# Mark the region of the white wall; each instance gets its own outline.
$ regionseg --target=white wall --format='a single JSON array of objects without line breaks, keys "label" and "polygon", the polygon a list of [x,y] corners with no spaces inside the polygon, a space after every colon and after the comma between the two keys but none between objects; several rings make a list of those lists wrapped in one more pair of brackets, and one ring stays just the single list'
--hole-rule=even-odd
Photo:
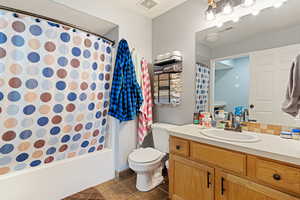
[{"label": "white wall", "polygon": [[[134,47],[138,50],[140,54],[150,61],[152,60],[152,23],[151,19],[135,13],[124,8],[115,1],[109,0],[111,1],[88,0],[88,4],[86,0],[52,0],[54,1],[70,7],[77,10],[81,11],[108,21],[113,23],[119,26],[119,33],[120,39],[124,38],[128,41],[130,46]],[[91,26],[98,26],[95,24],[91,24]]]},{"label": "white wall", "polygon": [[[85,12],[111,22],[119,26],[119,38],[125,38],[128,42],[131,48],[136,48],[140,56],[142,56],[150,62],[152,61],[152,20],[148,18],[132,12],[123,8],[115,1],[110,1],[88,0],[88,4],[86,0],[55,0],[55,1],[78,10]],[[128,168],[127,158],[129,153],[136,148],[137,134],[137,124],[136,120],[120,124],[117,120],[111,118],[111,124],[113,132],[112,147],[115,152],[115,163],[117,172]]]},{"label": "white wall", "polygon": [[61,200],[61,199],[88,188],[99,184],[114,178],[113,153],[111,149],[104,149],[104,150],[89,154],[45,165],[38,167],[4,175],[0,177],[0,199],[4,200]]},{"label": "white wall", "polygon": [[113,41],[117,41],[116,42],[113,47],[116,47],[117,46],[117,42],[119,39],[119,28],[118,26],[114,28],[105,34],[104,36]]},{"label": "white wall", "polygon": [[[217,24],[234,18],[237,16],[243,16],[251,13],[251,9],[247,8],[241,8],[236,11],[234,15],[230,16],[219,16],[216,21],[210,22],[205,21],[204,12],[207,7],[207,2],[198,0],[188,0],[188,1],[160,16],[153,20],[153,57],[171,51],[177,50],[182,51],[184,56],[183,87],[182,105],[178,107],[157,107],[155,115],[157,117],[156,121],[162,122],[179,124],[192,123],[192,119],[195,105],[194,82],[196,57],[195,34],[197,32],[213,26]],[[259,0],[254,8],[259,9],[268,7],[278,0]]]}]

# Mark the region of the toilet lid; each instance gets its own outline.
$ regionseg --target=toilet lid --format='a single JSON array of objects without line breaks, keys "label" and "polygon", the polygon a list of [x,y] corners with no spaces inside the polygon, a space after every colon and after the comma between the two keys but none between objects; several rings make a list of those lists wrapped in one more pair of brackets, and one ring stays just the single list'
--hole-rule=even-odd
[{"label": "toilet lid", "polygon": [[135,162],[142,163],[151,162],[156,160],[160,158],[162,154],[161,152],[155,149],[151,148],[141,148],[134,151],[129,155],[129,159]]}]

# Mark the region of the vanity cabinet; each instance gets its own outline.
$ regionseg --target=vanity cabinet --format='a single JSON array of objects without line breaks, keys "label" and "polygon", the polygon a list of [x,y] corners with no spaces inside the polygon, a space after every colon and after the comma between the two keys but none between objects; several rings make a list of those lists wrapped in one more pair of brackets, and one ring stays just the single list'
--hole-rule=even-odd
[{"label": "vanity cabinet", "polygon": [[256,179],[268,184],[273,185],[273,186],[287,191],[296,193],[300,193],[300,169],[295,167],[280,163],[276,163],[271,161],[262,159],[252,156],[248,156],[247,162],[248,164],[248,176]]},{"label": "vanity cabinet", "polygon": [[172,175],[170,177],[170,181],[172,184],[172,200],[214,200],[214,169],[205,165],[197,163],[175,155],[171,155],[170,163],[171,171]]},{"label": "vanity cabinet", "polygon": [[300,166],[292,166],[287,163],[282,163],[265,158],[262,158],[240,152],[225,149],[215,146],[200,143],[172,136],[170,139],[170,144],[169,191],[171,200],[300,200]]},{"label": "vanity cabinet", "polygon": [[236,152],[225,150],[215,147],[198,143],[194,142],[190,142],[191,147],[190,150],[191,152],[190,157],[192,160],[209,163],[214,166],[216,166],[224,168],[230,170],[239,174],[246,174],[246,155],[238,152]]},{"label": "vanity cabinet", "polygon": [[223,172],[220,170],[216,170],[216,182],[215,199],[218,200],[300,200],[297,198],[266,186],[261,185],[249,180],[233,175],[229,173]]}]

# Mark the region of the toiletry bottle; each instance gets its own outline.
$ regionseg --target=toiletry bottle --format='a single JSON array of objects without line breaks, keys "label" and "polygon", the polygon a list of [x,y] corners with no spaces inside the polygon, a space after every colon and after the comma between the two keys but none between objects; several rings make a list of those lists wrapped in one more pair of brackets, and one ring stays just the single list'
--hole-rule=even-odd
[{"label": "toiletry bottle", "polygon": [[199,123],[199,113],[194,113],[193,119],[193,123],[196,125],[200,124]]},{"label": "toiletry bottle", "polygon": [[217,120],[211,120],[211,127],[216,128],[217,128]]},{"label": "toiletry bottle", "polygon": [[199,128],[204,128],[204,115],[200,113],[199,116]]},{"label": "toiletry bottle", "polygon": [[300,140],[300,129],[292,129],[292,138],[296,140]]},{"label": "toiletry bottle", "polygon": [[212,120],[210,117],[206,119],[206,128],[211,128],[211,124]]},{"label": "toiletry bottle", "polygon": [[291,132],[283,131],[280,133],[280,137],[286,139],[292,139],[293,138],[293,134]]},{"label": "toiletry bottle", "polygon": [[240,122],[241,118],[238,116],[236,116],[235,121],[234,127],[239,127],[240,126]]}]

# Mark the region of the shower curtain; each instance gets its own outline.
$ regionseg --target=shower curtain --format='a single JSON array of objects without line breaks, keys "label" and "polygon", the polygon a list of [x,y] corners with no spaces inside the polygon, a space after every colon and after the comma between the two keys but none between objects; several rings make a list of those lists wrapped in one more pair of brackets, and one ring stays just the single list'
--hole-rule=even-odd
[{"label": "shower curtain", "polygon": [[59,24],[25,15],[17,14],[7,11],[1,10],[0,15],[0,175],[42,165],[92,152],[103,149],[105,140],[108,108],[112,58],[111,54],[112,48],[110,43],[94,35]]},{"label": "shower curtain", "polygon": [[202,64],[198,63],[199,64],[196,64],[196,105],[195,111],[196,113],[203,112],[208,112],[209,110],[209,95],[210,75],[210,69],[206,66]]}]

